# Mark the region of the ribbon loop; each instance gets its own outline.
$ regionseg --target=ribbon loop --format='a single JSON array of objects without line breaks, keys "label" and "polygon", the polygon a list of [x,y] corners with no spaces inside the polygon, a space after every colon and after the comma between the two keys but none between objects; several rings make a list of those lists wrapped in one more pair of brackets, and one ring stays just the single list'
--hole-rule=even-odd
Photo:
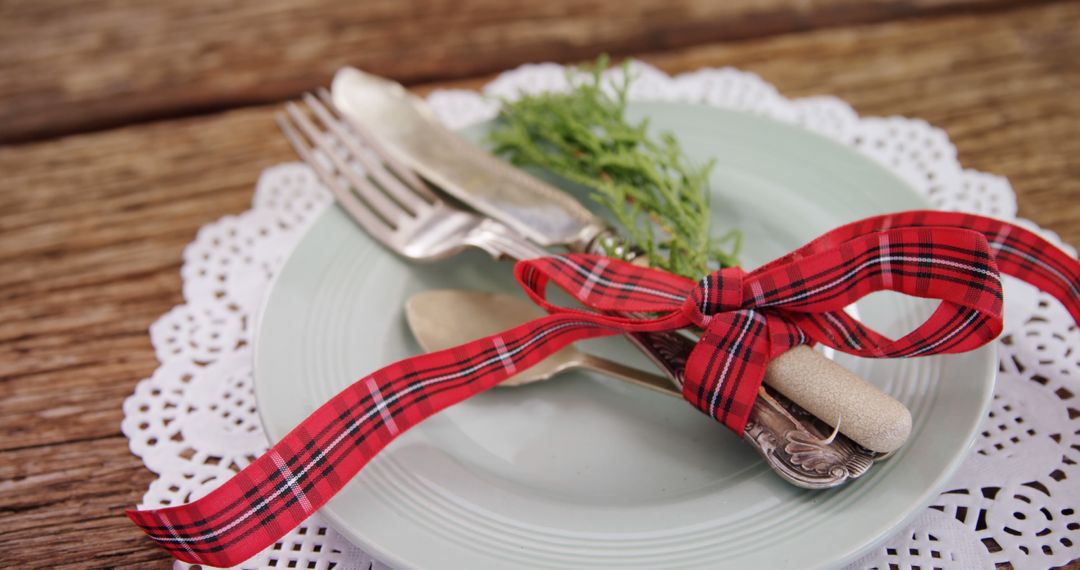
[{"label": "ribbon loop", "polygon": [[[572,314],[600,320],[612,326],[620,326],[629,332],[644,332],[676,329],[688,326],[691,322],[679,311],[694,283],[690,280],[661,271],[642,267],[605,257],[585,254],[571,254],[521,261],[514,267],[517,280],[531,300],[551,314]],[[605,315],[554,305],[546,298],[546,287],[549,280],[588,308],[606,312],[660,314],[655,318],[639,318]]]}]

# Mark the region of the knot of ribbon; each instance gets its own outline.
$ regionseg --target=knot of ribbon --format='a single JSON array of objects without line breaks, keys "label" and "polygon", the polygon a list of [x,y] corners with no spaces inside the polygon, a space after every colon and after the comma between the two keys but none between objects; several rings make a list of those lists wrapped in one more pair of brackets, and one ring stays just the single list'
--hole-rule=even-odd
[{"label": "knot of ribbon", "polygon": [[682,310],[697,327],[706,328],[712,316],[720,313],[739,310],[744,308],[743,278],[747,273],[739,267],[730,267],[711,273],[700,280],[684,301]]},{"label": "knot of ribbon", "polygon": [[[569,254],[518,262],[514,273],[528,296],[548,312],[546,316],[464,345],[399,361],[360,379],[319,408],[271,449],[207,496],[181,506],[127,513],[153,540],[184,562],[232,567],[268,546],[317,510],[393,438],[436,412],[487,389],[577,340],[620,334],[671,331],[691,327],[701,329],[700,338],[687,360],[683,395],[695,407],[741,435],[770,360],[796,345],[819,343],[862,357],[893,358],[964,352],[991,342],[1002,331],[1002,272],[1018,277],[1055,296],[1080,323],[1080,263],[1032,232],[996,219],[958,213],[915,211],[863,219],[831,231],[795,251],[750,272],[726,267],[697,281],[601,256]],[[922,324],[898,339],[891,339],[847,314],[843,309],[869,293],[888,290],[942,301]],[[585,309],[556,306],[546,299],[547,284],[553,283],[584,305]]]}]

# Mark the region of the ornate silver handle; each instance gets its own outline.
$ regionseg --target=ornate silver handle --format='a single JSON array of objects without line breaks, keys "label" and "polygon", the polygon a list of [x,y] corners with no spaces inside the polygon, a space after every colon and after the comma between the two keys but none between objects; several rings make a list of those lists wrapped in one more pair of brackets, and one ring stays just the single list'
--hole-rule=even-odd
[{"label": "ornate silver handle", "polygon": [[781,477],[800,487],[811,489],[822,489],[834,487],[861,476],[871,468],[875,461],[888,458],[892,453],[880,453],[864,448],[836,431],[783,396],[763,384],[744,432],[744,438],[770,465]]}]

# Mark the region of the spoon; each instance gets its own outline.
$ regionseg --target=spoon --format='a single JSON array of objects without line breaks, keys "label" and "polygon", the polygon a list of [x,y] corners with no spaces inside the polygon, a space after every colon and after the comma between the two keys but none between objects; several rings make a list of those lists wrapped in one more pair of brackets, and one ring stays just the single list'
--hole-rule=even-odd
[{"label": "spoon", "polygon": [[[878,461],[891,456],[891,452],[877,452],[862,447],[815,416],[807,412],[767,385],[762,385],[759,397],[753,409],[742,440],[752,446],[780,477],[799,487],[814,489],[832,488],[863,475]],[[406,317],[415,337],[425,350],[431,351],[450,347],[504,330],[542,315],[540,309],[524,300],[507,295],[467,290],[437,290],[419,293],[410,298],[405,305]],[[548,379],[561,372],[575,367],[593,370],[680,399],[683,395],[665,378],[582,352],[571,346],[561,350],[544,361],[505,380],[498,386],[516,386]]]},{"label": "spoon", "polygon": [[[477,291],[449,290],[433,290],[413,295],[405,304],[406,316],[410,327],[421,346],[428,352],[449,348],[470,340],[490,335],[522,323],[544,316],[543,311],[535,305],[508,295]],[[651,373],[604,358],[585,353],[570,345],[553,354],[541,362],[503,381],[498,387],[509,387],[547,380],[563,372],[576,368],[595,371],[670,396],[682,398],[681,392],[665,377]]]}]

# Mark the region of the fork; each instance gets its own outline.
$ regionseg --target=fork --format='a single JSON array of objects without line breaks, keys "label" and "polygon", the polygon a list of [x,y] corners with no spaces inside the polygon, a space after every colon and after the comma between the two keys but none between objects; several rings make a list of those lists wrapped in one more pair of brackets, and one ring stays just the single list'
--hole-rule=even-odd
[{"label": "fork", "polygon": [[[320,89],[317,96],[307,93],[302,96],[307,112],[294,102],[286,103],[286,113],[276,117],[279,126],[297,152],[317,173],[341,205],[366,232],[389,249],[415,261],[432,261],[455,255],[470,246],[482,249],[497,259],[521,260],[549,255],[548,251],[525,238],[504,224],[443,200],[410,168],[394,157],[362,125],[342,119],[326,89]],[[693,347],[693,343],[681,335],[670,333],[635,333],[626,336],[665,372],[677,387],[681,388],[686,356]],[[362,174],[347,158],[353,158],[366,174]],[[312,120],[313,116],[325,127],[322,131]],[[335,148],[332,142],[340,143],[345,149]],[[307,141],[311,141],[319,151],[314,151]]]},{"label": "fork", "polygon": [[[549,255],[548,251],[525,238],[504,224],[443,200],[414,171],[392,155],[363,126],[342,116],[325,89],[320,89],[317,96],[307,93],[302,96],[307,112],[294,102],[287,103],[285,114],[278,114],[276,120],[297,153],[310,165],[329,188],[339,203],[367,233],[391,250],[415,261],[432,261],[451,256],[470,246],[482,249],[497,259],[521,260]],[[687,355],[694,344],[681,335],[670,333],[634,334],[627,336],[681,388]],[[362,175],[345,156],[354,158],[367,175]],[[344,154],[334,146],[333,141],[344,146]],[[318,119],[325,131],[314,124],[311,117]],[[306,141],[311,141],[318,150],[318,154]],[[327,169],[327,160],[334,170]]]},{"label": "fork", "polygon": [[[392,157],[370,136],[360,132],[368,148],[361,147],[353,131],[361,131],[363,127],[345,122],[335,115],[336,110],[326,90],[318,90],[318,98],[309,93],[302,95],[309,111],[329,130],[321,131],[299,105],[291,102],[286,105],[286,115],[279,114],[275,120],[300,157],[313,168],[341,206],[366,232],[389,249],[409,259],[422,262],[439,260],[459,253],[468,247],[480,248],[496,258],[519,260],[547,255],[546,250],[522,238],[503,224],[451,204],[436,195],[416,173]],[[358,171],[339,150],[329,144],[328,135],[344,146],[347,157],[354,158],[365,174]],[[318,154],[305,142],[305,137],[317,146]],[[325,164],[328,159],[334,171]]]},{"label": "fork", "polygon": [[[469,247],[482,249],[497,259],[519,260],[549,255],[548,251],[521,236],[507,226],[443,199],[427,182],[393,156],[361,124],[348,120],[336,109],[327,90],[319,89],[316,96],[306,92],[302,97],[305,108],[292,101],[274,118],[292,146],[332,193],[342,208],[373,238],[392,251],[417,262],[432,261],[452,256]],[[862,448],[841,434],[831,431],[826,424],[762,385],[762,397],[755,402],[744,438],[781,477],[802,488],[824,488],[836,486],[865,473],[882,455]],[[681,374],[692,342],[675,332],[628,335],[629,339],[658,364],[677,386],[681,386]],[[787,445],[797,440],[799,447]]]}]

